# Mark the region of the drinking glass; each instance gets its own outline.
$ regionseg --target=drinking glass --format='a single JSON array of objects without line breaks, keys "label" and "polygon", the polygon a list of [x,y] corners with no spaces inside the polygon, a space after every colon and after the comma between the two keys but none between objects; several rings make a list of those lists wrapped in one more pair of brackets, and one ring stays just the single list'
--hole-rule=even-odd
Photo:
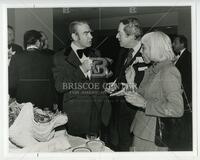
[{"label": "drinking glass", "polygon": [[104,151],[105,145],[105,143],[103,141],[99,140],[88,140],[90,141],[86,142],[86,147],[90,149],[91,149],[92,152],[100,152]]},{"label": "drinking glass", "polygon": [[73,149],[72,152],[92,152],[90,148],[84,147],[77,147]]},{"label": "drinking glass", "polygon": [[90,133],[86,135],[86,139],[90,141],[90,140],[94,140],[98,139],[98,134],[96,133]]}]

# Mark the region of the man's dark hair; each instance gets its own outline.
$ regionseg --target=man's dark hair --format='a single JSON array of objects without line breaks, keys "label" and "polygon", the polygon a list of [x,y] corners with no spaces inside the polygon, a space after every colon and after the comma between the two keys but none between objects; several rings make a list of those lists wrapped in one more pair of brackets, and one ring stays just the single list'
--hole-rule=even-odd
[{"label": "man's dark hair", "polygon": [[136,39],[140,39],[142,36],[143,32],[142,31],[142,27],[141,29],[140,23],[138,19],[134,17],[129,17],[131,18],[128,18],[120,20],[120,22],[124,24],[125,25],[124,30],[124,31],[127,35],[131,35],[134,34],[136,38]]},{"label": "man's dark hair", "polygon": [[178,38],[181,44],[184,44],[184,47],[187,48],[187,38],[183,35],[179,35],[175,37]]},{"label": "man's dark hair", "polygon": [[24,47],[26,50],[27,46],[32,45],[34,45],[37,41],[37,40],[41,41],[41,38],[42,36],[40,32],[35,30],[31,30],[27,31],[24,35]]}]

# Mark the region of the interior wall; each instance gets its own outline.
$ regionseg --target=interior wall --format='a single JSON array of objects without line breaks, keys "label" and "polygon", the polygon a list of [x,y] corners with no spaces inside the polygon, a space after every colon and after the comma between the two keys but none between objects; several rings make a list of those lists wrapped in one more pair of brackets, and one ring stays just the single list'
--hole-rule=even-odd
[{"label": "interior wall", "polygon": [[[178,25],[178,16],[177,12],[172,12],[170,13],[160,13],[137,15],[133,15],[131,16],[136,17],[140,20],[142,27],[162,26],[169,26]],[[121,16],[119,17],[109,18],[105,18],[101,20],[101,25],[99,25],[99,23],[97,19],[91,20],[90,21],[93,25],[93,23],[96,24],[95,27],[95,29],[105,30],[110,29],[117,29],[118,27],[119,22],[122,18],[131,17],[129,16]]]},{"label": "interior wall", "polygon": [[15,10],[13,9],[8,9],[7,12],[7,17],[8,25],[13,26],[11,27],[15,28]]},{"label": "interior wall", "polygon": [[[69,22],[73,20],[65,18],[67,16],[62,13],[62,9],[54,9],[54,36],[55,34],[54,38],[54,50],[58,50],[63,47],[70,44],[70,40],[69,42],[70,37],[68,29]],[[178,24],[178,13],[174,11],[174,12],[155,13],[151,14],[131,15],[132,16],[136,17],[140,20],[142,27],[147,28],[155,27],[172,26],[177,26]],[[112,33],[116,34],[120,20],[123,18],[130,17],[130,14],[129,16],[123,16],[104,18],[99,19],[99,14],[96,14],[96,19],[94,15],[91,16],[94,18],[91,18],[83,19],[88,21],[92,29],[99,32],[100,31],[105,31],[112,30]],[[110,35],[109,31],[108,33],[108,37]],[[76,20],[76,18],[73,19]],[[79,18],[78,16],[77,19]]]},{"label": "interior wall", "polygon": [[49,48],[53,48],[53,13],[52,9],[48,8],[25,8],[16,8],[14,12],[14,20],[15,36],[15,40],[19,45],[23,46],[23,36],[26,31],[33,29],[45,32],[48,37],[49,44]]},{"label": "interior wall", "polygon": [[[68,34],[68,28],[66,20],[67,20],[62,13],[62,9],[56,9],[61,11],[59,12],[52,11],[55,9],[47,8],[20,8],[16,9],[8,9],[8,24],[14,27],[16,32],[16,39],[15,37],[17,43],[23,46],[23,36],[26,31],[32,29],[40,30],[44,31],[47,35],[49,39],[49,44],[50,48],[58,49],[68,43],[70,38]],[[178,34],[183,34],[187,37],[188,41],[188,49],[191,50],[191,11],[188,6],[187,9],[181,10],[165,13],[155,13],[151,14],[135,15],[140,20],[143,27],[162,26],[178,26],[177,30]],[[97,14],[95,19],[87,19],[91,24],[93,30],[117,30],[118,24],[121,19],[126,17],[124,16],[116,17],[99,19]],[[59,20],[57,18],[60,16]],[[55,43],[54,45],[53,47],[53,43]]]},{"label": "interior wall", "polygon": [[186,37],[188,41],[188,50],[191,51],[192,36],[191,33],[192,33],[191,30],[191,11],[189,10],[185,10],[183,11],[179,11],[178,20],[178,34],[182,34],[182,35],[186,36]]}]

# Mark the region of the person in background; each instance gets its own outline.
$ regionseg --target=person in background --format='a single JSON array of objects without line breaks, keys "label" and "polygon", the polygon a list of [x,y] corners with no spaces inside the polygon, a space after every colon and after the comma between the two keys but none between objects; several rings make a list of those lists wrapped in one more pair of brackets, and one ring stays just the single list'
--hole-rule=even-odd
[{"label": "person in background", "polygon": [[[134,17],[130,17],[132,18],[127,18],[120,21],[118,28],[118,32],[116,36],[119,42],[120,46],[121,47],[126,49],[126,52],[119,53],[119,59],[116,66],[115,76],[116,80],[116,84],[122,83],[127,83],[125,76],[125,71],[129,66],[133,67],[136,73],[136,77],[134,82],[137,86],[138,87],[144,75],[144,70],[147,69],[147,65],[144,62],[140,51],[141,49],[141,44],[142,28],[138,19]],[[132,138],[133,137],[130,132],[130,126],[133,118],[134,118],[136,111],[137,108],[132,107],[131,109],[129,105],[126,101],[123,96],[120,97],[114,97],[112,98],[113,106],[113,114],[111,126],[111,144],[115,145],[114,146],[114,149],[118,151],[128,151],[131,144]]]},{"label": "person in background", "polygon": [[[187,38],[183,35],[177,35],[174,40],[173,43],[173,48],[176,55],[175,64],[175,65],[179,70],[181,74],[182,80],[182,87],[184,90],[183,94],[184,102],[184,106],[185,110],[189,110],[188,109],[192,110],[192,57],[190,52],[188,51],[187,46]],[[192,149],[192,114],[187,112],[184,112],[183,121],[185,123],[182,123],[183,131],[185,131],[181,134],[183,139],[182,141],[177,148],[179,150],[187,150],[191,151]]]},{"label": "person in background", "polygon": [[10,64],[10,61],[11,57],[15,54],[19,54],[23,52],[23,50],[21,46],[13,42],[15,42],[15,32],[13,28],[14,27],[12,27],[8,25],[8,29],[7,27],[8,31],[8,59]]},{"label": "person in background", "polygon": [[175,66],[179,69],[180,73],[181,73],[183,86],[188,98],[189,103],[193,102],[192,101],[192,62],[191,53],[188,51],[187,46],[187,41],[186,37],[182,35],[177,35],[179,36],[176,36],[173,42],[173,48],[176,55]]},{"label": "person in background", "polygon": [[53,64],[53,60],[52,56],[47,56],[49,55],[42,54],[41,49],[42,44],[41,39],[41,35],[39,31],[33,30],[28,30],[24,35],[24,45],[25,51],[21,54],[15,54],[12,58],[9,67],[9,93],[11,98],[16,98],[18,103],[31,102],[36,106],[43,109],[52,110],[55,103],[56,105],[56,94],[54,85],[54,81],[52,72]]},{"label": "person in background", "polygon": [[[92,134],[101,136],[101,125],[107,126],[109,122],[111,110],[110,104],[106,95],[101,93],[101,85],[102,79],[97,77],[93,77],[92,70],[92,66],[93,64],[91,58],[93,57],[97,57],[96,52],[91,52],[90,48],[92,44],[93,37],[91,33],[92,31],[89,25],[86,21],[72,21],[69,26],[69,30],[71,37],[72,41],[70,46],[54,55],[54,62],[55,66],[54,70],[55,86],[58,92],[63,94],[63,110],[67,115],[69,120],[67,124],[66,128],[69,134],[82,137],[86,137]],[[94,83],[95,84],[99,87],[95,87]],[[76,87],[78,83],[79,87]]]},{"label": "person in background", "polygon": [[[162,32],[157,31],[155,32],[151,32],[144,35],[141,40],[142,44],[142,55],[145,63],[153,62],[153,65],[149,67],[146,71],[143,79],[138,89],[137,90],[126,94],[125,98],[127,102],[139,108],[133,121],[130,129],[134,135],[133,145],[132,143],[131,151],[167,151],[169,147],[160,147],[155,144],[156,117],[181,117],[184,111],[183,102],[182,92],[181,87],[181,77],[180,73],[173,63],[174,58],[174,54],[170,38]],[[132,67],[128,67],[126,71],[126,78],[128,82],[134,81],[135,77],[135,72]]]},{"label": "person in background", "polygon": [[42,50],[45,54],[54,55],[55,52],[53,50],[49,49],[48,38],[46,34],[42,31],[40,31],[41,35],[42,35],[41,40],[43,44],[42,46]]}]

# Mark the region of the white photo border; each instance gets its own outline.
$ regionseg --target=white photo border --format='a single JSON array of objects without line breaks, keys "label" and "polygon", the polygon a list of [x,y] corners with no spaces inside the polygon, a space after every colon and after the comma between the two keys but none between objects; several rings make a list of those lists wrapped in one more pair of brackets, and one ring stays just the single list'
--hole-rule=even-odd
[{"label": "white photo border", "polygon": [[[196,81],[200,79],[199,78],[198,68],[200,68],[200,64],[197,62],[200,58],[196,51],[200,51],[200,45],[196,46],[200,41],[199,33],[197,29],[200,28],[200,23],[197,17],[199,17],[200,13],[200,2],[197,0],[169,0],[165,1],[159,0],[143,0],[141,3],[140,0],[126,0],[122,1],[118,0],[98,0],[94,1],[90,0],[83,0],[80,2],[73,0],[68,0],[67,2],[64,0],[57,0],[55,1],[51,0],[47,1],[43,0],[35,0],[31,1],[23,0],[14,0],[8,1],[9,0],[0,2],[0,57],[0,72],[2,76],[0,79],[1,90],[0,91],[0,101],[2,105],[1,116],[0,115],[1,120],[0,122],[2,131],[0,133],[0,137],[1,149],[0,153],[3,159],[36,159],[66,159],[66,157],[72,159],[85,159],[89,160],[98,159],[134,159],[132,158],[141,159],[145,159],[148,157],[149,160],[161,159],[172,159],[176,160],[183,159],[197,159],[200,141],[198,135],[200,132],[200,128],[198,123],[200,119],[198,115],[200,115],[200,109],[198,109],[199,100],[197,95],[200,88]],[[90,154],[78,153],[33,153],[35,154],[27,153],[9,153],[8,146],[8,107],[8,78],[7,55],[7,8],[52,8],[59,7],[57,8],[72,7],[127,7],[129,6],[138,6],[136,7],[145,6],[169,6],[173,7],[178,6],[191,6],[191,20],[192,28],[191,26],[192,44],[192,63],[193,71],[192,69],[193,77],[193,107],[193,128],[193,152],[129,152],[121,153],[117,152],[111,153],[88,153]]]}]

